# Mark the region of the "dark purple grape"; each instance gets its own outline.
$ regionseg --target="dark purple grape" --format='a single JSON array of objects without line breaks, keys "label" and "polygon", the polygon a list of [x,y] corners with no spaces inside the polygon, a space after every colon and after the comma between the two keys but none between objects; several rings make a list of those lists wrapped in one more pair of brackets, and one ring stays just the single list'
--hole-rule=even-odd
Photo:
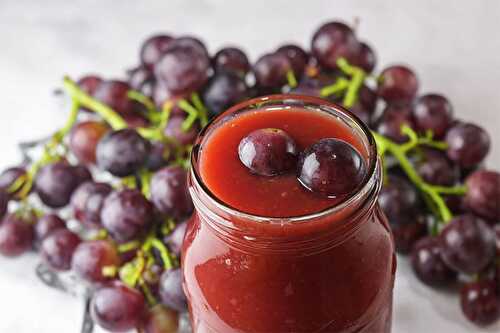
[{"label": "dark purple grape", "polygon": [[[8,191],[11,186],[16,182],[16,180],[22,177],[26,177],[27,173],[24,167],[11,167],[4,170],[0,175],[0,190]],[[10,197],[15,200],[19,199],[17,195],[21,187],[17,190],[9,193]]]},{"label": "dark purple grape", "polygon": [[252,173],[264,176],[273,176],[291,171],[296,166],[298,151],[295,141],[283,130],[274,128],[257,129],[249,134],[240,141],[238,149],[239,159]]},{"label": "dark purple grape", "polygon": [[499,299],[497,288],[494,281],[489,279],[485,279],[478,281],[465,284],[462,288],[460,293],[461,305],[462,311],[467,318],[469,320],[475,324],[481,326],[485,326],[495,323],[500,317],[500,297]]},{"label": "dark purple grape", "polygon": [[374,91],[366,85],[362,85],[358,93],[358,102],[362,104],[364,107],[370,114],[374,113],[376,109],[377,99],[378,97],[375,91]]},{"label": "dark purple grape", "polygon": [[232,72],[227,72],[223,71],[215,74],[211,79],[204,90],[202,97],[205,104],[213,115],[217,115],[246,98],[248,94],[247,91],[247,87],[244,79]]},{"label": "dark purple grape", "polygon": [[6,213],[7,211],[9,200],[9,196],[7,192],[1,189],[0,190],[0,219],[2,219]]},{"label": "dark purple grape", "polygon": [[183,221],[183,222],[177,224],[172,232],[164,238],[164,242],[169,248],[172,252],[178,256],[180,256],[181,251],[184,238],[186,231],[187,225],[187,221]]},{"label": "dark purple grape", "polygon": [[431,184],[445,186],[453,186],[460,178],[460,170],[452,163],[448,159],[444,153],[440,151],[432,149],[426,149],[421,152],[423,153],[422,158],[417,164],[416,168],[419,175],[427,182]]},{"label": "dark purple grape", "polygon": [[474,213],[486,219],[496,222],[500,222],[500,173],[494,171],[484,170],[478,170],[469,175],[466,180],[467,192],[465,196],[465,203],[468,209]]},{"label": "dark purple grape", "polygon": [[388,67],[381,72],[378,84],[378,93],[385,101],[390,103],[395,102],[404,101],[409,102],[415,97],[419,85],[418,80],[414,72],[406,66],[398,65]]},{"label": "dark purple grape", "polygon": [[56,214],[46,214],[40,218],[34,227],[34,231],[37,242],[41,242],[48,236],[57,230],[64,229],[66,228],[66,222]]},{"label": "dark purple grape", "polygon": [[411,265],[417,277],[424,283],[431,286],[437,286],[435,287],[445,286],[455,281],[457,274],[444,263],[441,257],[441,245],[438,237],[428,236],[417,241],[414,246],[411,253]]},{"label": "dark purple grape", "polygon": [[128,82],[131,88],[142,93],[147,96],[152,96],[153,90],[153,86],[155,82],[154,76],[151,70],[143,66],[139,66],[127,72],[128,78]]},{"label": "dark purple grape", "polygon": [[117,284],[110,287],[105,287],[98,290],[93,295],[90,308],[92,317],[99,326],[111,332],[122,332],[134,329],[139,325],[144,315],[146,308],[145,299],[141,292],[121,284]]},{"label": "dark purple grape", "polygon": [[427,235],[427,224],[428,216],[423,215],[421,207],[421,201],[415,187],[408,181],[404,172],[399,169],[393,170],[391,169],[388,177],[380,193],[378,202],[388,219],[395,243],[397,252],[404,254],[408,254],[412,249],[416,241]]},{"label": "dark purple grape", "polygon": [[107,105],[116,112],[122,115],[132,113],[134,112],[136,106],[134,101],[128,97],[128,93],[132,88],[127,82],[116,80],[112,80],[108,81],[105,81],[100,84],[92,96],[99,101]]},{"label": "dark purple grape", "polygon": [[269,53],[261,56],[253,66],[253,72],[255,76],[257,86],[264,89],[276,90],[287,84],[287,73],[292,69],[291,64],[287,57],[281,53]]},{"label": "dark purple grape", "polygon": [[300,78],[303,74],[306,66],[309,60],[309,56],[306,51],[303,50],[300,46],[293,44],[287,44],[282,46],[277,49],[276,53],[281,53],[285,55],[288,59],[290,63],[292,69],[296,77]]},{"label": "dark purple grape", "polygon": [[150,186],[151,192],[151,200],[158,211],[169,216],[176,218],[187,216],[192,212],[193,206],[187,187],[187,173],[181,166],[168,166],[156,172],[152,177]]},{"label": "dark purple grape", "polygon": [[199,130],[200,132],[200,125],[196,122],[186,131],[182,129],[182,125],[187,118],[184,116],[172,116],[169,120],[163,132],[166,137],[174,140],[178,144],[183,146],[188,145],[193,143],[197,137]]},{"label": "dark purple grape", "polygon": [[75,125],[71,131],[69,139],[69,147],[71,151],[82,164],[94,164],[96,160],[96,147],[101,138],[109,131],[109,127],[105,123],[96,121],[84,121]]},{"label": "dark purple grape", "polygon": [[170,143],[157,142],[153,142],[151,148],[150,152],[146,161],[146,166],[148,170],[152,171],[156,171],[167,165],[167,164],[175,159],[175,149],[174,144]]},{"label": "dark purple grape", "polygon": [[377,132],[382,135],[398,143],[403,143],[408,141],[408,136],[402,133],[401,129],[403,125],[409,126],[410,128],[414,128],[413,120],[411,116],[412,108],[410,104],[406,103],[394,103],[387,106],[382,115],[377,121],[375,125]]},{"label": "dark purple grape", "polygon": [[66,271],[70,269],[72,257],[75,250],[81,241],[78,235],[66,229],[59,229],[50,234],[41,242],[40,253],[46,264],[50,266],[53,269],[60,271]]},{"label": "dark purple grape", "polygon": [[174,309],[180,312],[183,312],[187,310],[187,300],[184,292],[182,286],[183,276],[181,268],[166,270],[162,275],[160,283],[160,288],[159,292],[161,303],[165,305],[170,308]]},{"label": "dark purple grape", "polygon": [[101,221],[100,216],[104,200],[112,192],[112,188],[109,184],[90,181],[83,183],[76,189],[71,198],[71,204],[75,218],[88,227],[101,227]]},{"label": "dark purple grape", "polygon": [[177,312],[161,304],[157,304],[149,310],[144,321],[143,328],[144,333],[177,333],[179,326],[179,316]]},{"label": "dark purple grape", "polygon": [[95,75],[88,75],[81,77],[77,82],[77,84],[82,91],[91,96],[93,95],[103,81],[102,80],[99,76]]},{"label": "dark purple grape", "polygon": [[470,123],[458,123],[449,129],[446,135],[446,141],[448,145],[447,153],[449,158],[463,168],[471,168],[481,163],[487,155],[490,149],[490,137],[486,131],[477,125]]},{"label": "dark purple grape", "polygon": [[250,64],[248,59],[245,53],[241,49],[233,47],[227,47],[219,50],[214,56],[212,60],[213,66],[217,72],[223,70],[223,71],[232,72],[240,76],[240,77],[244,77],[250,69]]},{"label": "dark purple grape", "polygon": [[319,62],[322,66],[328,69],[337,69],[337,60],[342,57],[351,60],[359,53],[360,45],[352,29],[345,24],[340,22],[330,22],[321,26],[315,33],[312,39],[311,46],[311,51],[313,55]]},{"label": "dark purple grape", "polygon": [[495,254],[495,237],[493,231],[486,223],[472,215],[461,215],[452,219],[441,232],[440,237],[442,249],[442,257],[445,263],[451,268],[458,272],[469,274],[474,274],[479,272],[491,263]]},{"label": "dark purple grape", "polygon": [[424,133],[431,130],[435,138],[442,138],[445,136],[446,132],[451,125],[453,120],[453,109],[451,104],[444,96],[437,94],[426,94],[426,95],[419,97],[416,102],[413,112],[413,116],[415,123],[416,129],[421,132]]},{"label": "dark purple grape", "polygon": [[331,197],[340,197],[348,195],[361,185],[366,175],[366,167],[364,159],[356,149],[346,142],[337,139],[329,138],[321,140],[309,147],[300,154],[298,165],[297,173],[299,181],[309,190]]},{"label": "dark purple grape", "polygon": [[177,38],[173,40],[171,44],[169,45],[168,50],[173,49],[178,47],[185,48],[190,48],[192,49],[201,55],[203,55],[209,58],[209,54],[207,49],[204,43],[199,39],[195,37],[191,36],[183,36]]},{"label": "dark purple grape", "polygon": [[173,38],[167,35],[155,35],[150,37],[144,41],[141,47],[140,53],[140,57],[142,65],[151,70],[168,48]]},{"label": "dark purple grape", "polygon": [[353,56],[351,60],[352,64],[363,69],[366,73],[371,73],[375,67],[377,59],[375,54],[372,48],[362,41],[359,45],[359,49],[357,53]]},{"label": "dark purple grape", "polygon": [[409,181],[402,177],[393,175],[389,175],[379,195],[378,203],[386,215],[391,226],[403,225],[413,223],[415,218],[421,207],[421,202],[417,190]]},{"label": "dark purple grape", "polygon": [[189,43],[185,42],[182,43],[178,42],[170,45],[168,49],[154,66],[155,77],[164,84],[172,93],[177,94],[190,93],[195,91],[204,85],[208,78],[208,72],[210,65],[209,59],[205,49],[198,46],[193,42]]},{"label": "dark purple grape", "polygon": [[101,169],[105,170],[118,177],[123,177],[131,175],[138,171],[145,162],[150,150],[150,143],[140,135],[134,129],[123,129],[116,131],[111,131],[103,137],[97,146],[96,155],[97,164]]},{"label": "dark purple grape", "polygon": [[108,230],[114,239],[120,242],[128,241],[136,237],[142,232],[146,231],[153,218],[153,206],[144,196],[139,190],[133,189],[124,189],[119,191],[113,192],[105,199],[101,212],[101,222],[105,229]]},{"label": "dark purple grape", "polygon": [[4,217],[0,226],[0,254],[7,257],[16,257],[30,250],[33,245],[34,237],[33,224],[36,222],[31,218],[24,218],[17,214],[11,214]]},{"label": "dark purple grape", "polygon": [[106,267],[111,267],[119,268],[120,262],[120,258],[116,248],[110,241],[101,240],[82,242],[76,249],[73,255],[71,265],[73,271],[81,278],[89,282],[95,283],[104,282],[111,278],[102,273]]},{"label": "dark purple grape", "polygon": [[87,169],[79,167],[73,166],[64,161],[61,161],[46,165],[40,169],[36,176],[34,185],[36,192],[43,203],[49,207],[54,208],[61,208],[67,205],[70,201],[71,195],[78,186],[85,181],[90,180],[91,176]]}]

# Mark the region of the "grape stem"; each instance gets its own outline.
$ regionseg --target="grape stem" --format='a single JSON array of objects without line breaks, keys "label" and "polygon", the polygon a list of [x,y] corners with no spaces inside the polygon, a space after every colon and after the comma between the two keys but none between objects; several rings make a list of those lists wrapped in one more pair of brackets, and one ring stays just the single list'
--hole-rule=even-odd
[{"label": "grape stem", "polygon": [[351,79],[348,85],[346,93],[343,100],[343,104],[346,108],[350,108],[357,102],[358,92],[364,82],[366,77],[366,73],[360,68],[355,66],[350,65],[345,58],[339,58],[336,63],[338,67],[342,72],[351,77]]},{"label": "grape stem", "polygon": [[419,139],[414,131],[408,127],[403,127],[402,132],[407,134],[410,139],[408,143],[400,145],[389,139],[375,132],[372,133],[376,141],[381,156],[388,152],[395,158],[408,177],[415,185],[429,200],[425,200],[430,210],[438,213],[438,218],[446,224],[454,217],[440,194],[457,195],[461,195],[465,194],[466,190],[465,186],[444,187],[432,185],[424,181],[416,171],[406,155],[408,151],[422,144],[440,147],[443,147],[443,144],[439,142],[432,142],[429,138]]},{"label": "grape stem", "polygon": [[124,119],[108,106],[94,99],[79,88],[77,84],[68,77],[66,76],[63,80],[63,85],[68,94],[75,100],[83,106],[88,108],[98,114],[115,130],[122,129],[128,127]]},{"label": "grape stem", "polygon": [[287,71],[286,76],[288,84],[290,88],[294,88],[298,85],[296,77],[293,71],[291,69]]}]

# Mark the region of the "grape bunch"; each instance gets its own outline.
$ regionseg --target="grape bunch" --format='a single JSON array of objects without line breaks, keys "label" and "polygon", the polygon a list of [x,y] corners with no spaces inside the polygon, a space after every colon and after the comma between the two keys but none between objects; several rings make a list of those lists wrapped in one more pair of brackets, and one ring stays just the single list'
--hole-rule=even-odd
[{"label": "grape bunch", "polygon": [[[0,255],[13,258],[30,251],[38,251],[46,267],[59,274],[70,274],[83,283],[91,293],[90,316],[101,327],[112,332],[121,332],[136,328],[145,333],[178,332],[179,314],[187,310],[179,261],[186,224],[194,208],[186,187],[190,151],[199,131],[214,117],[238,102],[263,94],[284,93],[317,96],[344,106],[371,129],[383,160],[384,182],[379,201],[392,229],[397,251],[409,255],[415,274],[423,283],[436,288],[461,283],[461,306],[466,318],[478,325],[489,325],[500,318],[500,173],[485,167],[484,161],[490,149],[491,139],[481,126],[455,118],[453,105],[440,93],[419,94],[420,82],[412,69],[402,64],[392,65],[375,74],[377,58],[371,46],[358,38],[354,30],[342,21],[323,24],[313,35],[309,50],[294,44],[285,44],[264,54],[252,63],[241,49],[233,46],[223,48],[211,55],[202,41],[192,36],[155,35],[145,40],[140,48],[138,65],[126,72],[124,79],[104,78],[98,75],[85,75],[75,81],[65,76],[62,86],[72,102],[67,123],[47,140],[37,142],[42,154],[26,163],[6,169],[0,175]],[[279,140],[285,150],[272,152],[303,166],[286,134],[269,131],[249,136],[240,148],[241,161],[257,174],[274,175],[289,169],[289,163],[270,165],[263,160],[250,159],[245,154],[245,144],[255,145],[264,140]],[[299,179],[307,188],[327,193],[352,190],[313,183],[308,174],[342,172],[320,165],[314,170],[302,170]],[[335,146],[336,142],[324,140],[311,147],[303,154],[320,154]],[[353,163],[351,151],[345,150],[345,159]]]}]

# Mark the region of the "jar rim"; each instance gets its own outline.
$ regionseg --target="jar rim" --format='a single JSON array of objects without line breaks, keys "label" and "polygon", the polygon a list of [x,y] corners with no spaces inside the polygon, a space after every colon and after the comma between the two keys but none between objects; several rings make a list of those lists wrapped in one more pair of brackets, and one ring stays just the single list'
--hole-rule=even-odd
[{"label": "jar rim", "polygon": [[[339,212],[366,196],[377,185],[377,181],[380,173],[376,142],[369,128],[354,114],[338,104],[316,97],[294,94],[275,94],[254,98],[237,104],[213,118],[199,133],[191,153],[191,162],[190,173],[191,179],[197,187],[202,189],[203,193],[210,199],[210,203],[225,213],[229,214],[238,218],[274,224],[295,223],[305,222]],[[199,155],[200,149],[203,139],[218,122],[225,119],[230,115],[242,110],[248,109],[252,105],[264,106],[269,103],[283,102],[285,106],[287,101],[294,101],[316,106],[320,108],[328,108],[338,114],[342,114],[347,119],[353,122],[363,137],[363,144],[367,147],[368,171],[361,184],[348,196],[343,200],[338,203],[319,211],[307,214],[301,215],[277,217],[270,217],[248,213],[230,205],[220,199],[206,186],[199,172]]]}]

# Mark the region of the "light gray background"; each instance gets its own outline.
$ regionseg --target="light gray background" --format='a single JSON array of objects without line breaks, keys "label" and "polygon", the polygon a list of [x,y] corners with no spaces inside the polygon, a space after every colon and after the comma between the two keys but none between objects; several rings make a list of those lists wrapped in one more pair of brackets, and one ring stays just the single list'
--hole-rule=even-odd
[{"label": "light gray background", "polygon": [[[107,77],[122,76],[125,69],[136,63],[139,44],[148,35],[161,31],[202,36],[212,51],[225,44],[232,43],[243,46],[253,59],[262,52],[272,50],[283,41],[295,41],[307,46],[312,32],[324,21],[337,17],[352,23],[355,17],[361,19],[357,35],[375,45],[381,65],[396,62],[408,62],[420,76],[422,92],[441,92],[450,98],[459,117],[479,123],[491,132],[494,145],[488,164],[496,169],[500,168],[500,96],[500,39],[497,34],[500,27],[500,1],[472,1],[440,0],[400,1],[325,0],[291,1],[253,0],[249,1],[223,0],[190,1],[186,0],[165,1],[141,0],[81,0],[75,1],[53,0],[0,0],[0,120],[1,168],[18,162],[16,142],[45,135],[64,123],[65,115],[54,100],[50,92],[59,84],[63,74],[78,75],[89,72],[101,73]],[[33,333],[78,332],[81,316],[81,305],[79,301],[43,287],[35,278],[33,269],[38,260],[33,254],[17,260],[0,259],[0,332]],[[395,294],[394,333],[499,331],[500,325],[481,331],[469,324],[461,317],[457,296],[431,290],[418,283],[409,270],[406,259],[400,258]]]}]

